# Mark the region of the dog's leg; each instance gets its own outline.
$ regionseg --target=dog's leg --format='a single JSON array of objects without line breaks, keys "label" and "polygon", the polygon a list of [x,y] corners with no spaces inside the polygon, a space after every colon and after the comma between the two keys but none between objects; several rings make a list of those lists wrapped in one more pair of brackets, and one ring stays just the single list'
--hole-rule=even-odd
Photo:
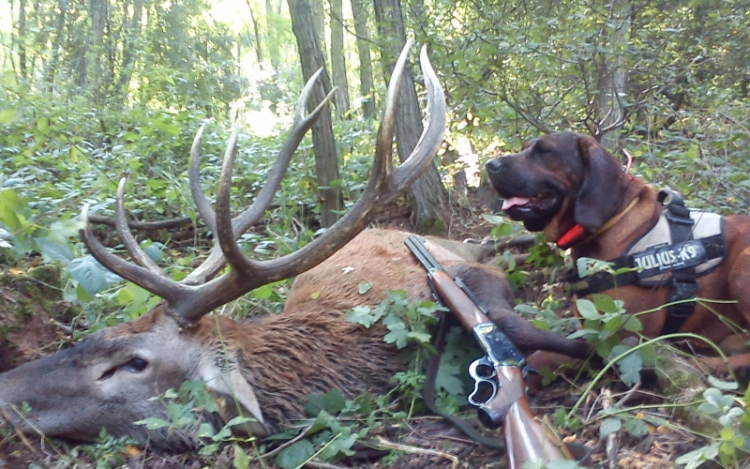
[{"label": "dog's leg", "polygon": [[589,355],[590,347],[585,341],[567,339],[564,335],[542,330],[536,327],[513,310],[515,302],[511,291],[506,279],[500,271],[490,267],[457,262],[446,264],[446,271],[454,277],[460,277],[479,300],[487,308],[489,317],[510,339],[522,352],[528,353],[543,350],[560,353],[575,357],[583,358]]},{"label": "dog's leg", "polygon": [[[743,249],[736,258],[732,265],[727,277],[730,295],[730,298],[737,300],[737,309],[743,318],[745,325],[750,325],[750,288],[748,288],[748,274],[750,271],[750,246]],[[729,261],[732,254],[731,248],[728,257],[725,262]],[[750,244],[750,239],[748,239],[746,244]]]},{"label": "dog's leg", "polygon": [[712,373],[721,376],[726,376],[728,373],[728,368],[733,370],[736,378],[744,389],[750,381],[750,353],[728,356],[728,362],[724,362],[722,358],[718,357],[697,357],[696,361],[706,369]]}]

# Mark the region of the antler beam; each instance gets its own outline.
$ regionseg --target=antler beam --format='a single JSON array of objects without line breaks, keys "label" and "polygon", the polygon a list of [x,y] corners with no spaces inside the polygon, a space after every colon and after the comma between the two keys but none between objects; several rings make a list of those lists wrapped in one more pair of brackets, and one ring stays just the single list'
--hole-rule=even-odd
[{"label": "antler beam", "polygon": [[[215,245],[207,260],[180,283],[166,277],[140,248],[126,225],[124,205],[124,179],[118,188],[116,209],[117,229],[123,243],[136,264],[129,263],[108,251],[93,235],[87,219],[87,206],[80,217],[86,223],[81,235],[90,251],[105,267],[165,299],[168,305],[167,310],[184,326],[189,326],[210,311],[264,284],[297,275],[324,261],[353,238],[372,221],[377,210],[407,188],[430,164],[441,143],[445,126],[445,100],[443,91],[427,56],[426,47],[421,48],[420,61],[427,89],[428,119],[423,132],[412,154],[399,166],[394,168],[392,150],[396,109],[401,79],[411,41],[401,51],[389,84],[386,104],[377,139],[375,157],[368,184],[358,201],[339,221],[310,243],[297,251],[276,259],[259,261],[246,257],[236,243],[237,238],[264,214],[281,182],[294,152],[306,133],[333,96],[333,91],[306,117],[305,108],[311,90],[321,71],[310,77],[298,101],[292,131],[280,151],[266,183],[250,207],[232,219],[230,212],[231,176],[239,129],[235,124],[223,161],[215,212],[201,189],[199,179],[199,151],[203,128],[199,129],[191,149],[190,188],[199,214],[215,235]],[[228,263],[231,270],[220,277],[210,279]]]}]

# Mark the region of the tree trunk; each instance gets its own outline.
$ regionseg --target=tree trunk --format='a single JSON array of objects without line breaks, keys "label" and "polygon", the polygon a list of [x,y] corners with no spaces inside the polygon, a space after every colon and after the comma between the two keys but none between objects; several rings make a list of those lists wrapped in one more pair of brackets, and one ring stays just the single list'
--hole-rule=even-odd
[{"label": "tree trunk", "polygon": [[26,0],[19,0],[19,12],[17,28],[18,51],[19,61],[19,68],[20,76],[25,80],[27,77],[27,53],[25,44],[26,36]]},{"label": "tree trunk", "polygon": [[308,0],[308,5],[311,11],[314,32],[319,44],[321,55],[324,61],[323,64],[326,64],[326,55],[327,47],[325,31],[325,16],[323,0]]},{"label": "tree trunk", "polygon": [[64,36],[64,29],[68,3],[68,0],[58,0],[58,4],[59,14],[58,13],[55,29],[55,39],[52,48],[50,60],[46,63],[43,74],[44,80],[47,85],[47,91],[52,92],[58,65],[59,65],[59,57],[60,49]]},{"label": "tree trunk", "polygon": [[[321,204],[321,224],[326,227],[330,226],[339,218],[337,213],[343,206],[342,196],[338,186],[332,188],[331,183],[339,179],[338,158],[332,128],[330,108],[326,108],[312,127],[313,146],[316,165],[316,174],[318,182],[318,192]],[[308,109],[314,109],[325,97],[331,89],[330,80],[325,68],[322,50],[314,30],[312,14],[308,0],[288,0],[292,22],[292,28],[297,41],[303,75],[306,82],[318,69],[324,68],[313,89],[308,104]]]},{"label": "tree trunk", "polygon": [[367,3],[363,0],[351,0],[352,13],[354,18],[354,23],[359,62],[360,91],[362,103],[362,108],[364,117],[370,119],[374,119],[376,115],[376,102],[374,92],[369,33],[367,25],[368,11]]},{"label": "tree trunk", "polygon": [[91,21],[91,26],[88,32],[78,69],[78,85],[82,90],[87,88],[92,90],[95,103],[102,104],[101,100],[106,94],[101,81],[102,57],[101,57],[103,45],[105,23],[107,7],[106,0],[90,0],[89,5],[89,14]]},{"label": "tree trunk", "polygon": [[253,28],[255,39],[255,47],[256,57],[260,68],[263,69],[263,63],[264,59],[262,47],[262,37],[260,29],[260,25],[257,18],[251,3],[250,0],[246,0],[247,7],[248,7]]},{"label": "tree trunk", "polygon": [[[448,206],[447,193],[443,185],[434,162],[415,182],[409,190],[414,220],[418,231],[430,233],[444,232],[446,228],[444,208]],[[404,83],[401,88],[397,109],[396,132],[397,147],[400,160],[404,161],[414,149],[423,130],[422,118],[411,72],[407,67],[403,76]],[[381,42],[381,56],[385,69],[385,75],[390,76],[397,57],[406,40],[403,18],[401,11],[400,0],[374,0],[375,12]]]},{"label": "tree trunk", "polygon": [[[274,71],[279,70],[280,62],[280,49],[278,41],[273,36],[276,20],[279,14],[273,7],[271,0],[266,0],[265,3],[266,17],[265,15],[266,23],[266,41],[268,49],[270,61]],[[277,10],[280,9],[281,2],[279,0]]]},{"label": "tree trunk", "polygon": [[336,115],[339,120],[343,119],[348,113],[350,106],[346,68],[344,45],[343,11],[342,0],[330,0],[330,12],[331,20],[330,24],[331,32],[331,64],[333,79],[333,85],[337,87],[335,98],[336,110]]},{"label": "tree trunk", "polygon": [[598,100],[598,110],[601,117],[599,127],[602,132],[601,142],[604,147],[616,151],[619,147],[620,134],[618,130],[625,117],[626,110],[622,104],[625,97],[627,82],[627,71],[622,60],[622,56],[619,52],[622,48],[627,46],[632,19],[633,6],[629,0],[613,0],[610,6],[610,17],[608,23],[614,24],[609,40],[610,48],[603,61]]},{"label": "tree trunk", "polygon": [[[133,16],[126,28],[123,43],[123,57],[119,80],[118,81],[116,95],[122,104],[124,104],[128,93],[128,87],[130,83],[135,65],[135,51],[141,49],[137,44],[141,34],[143,7],[143,0],[135,0],[133,6]],[[127,9],[123,13],[124,22],[127,17]]]}]

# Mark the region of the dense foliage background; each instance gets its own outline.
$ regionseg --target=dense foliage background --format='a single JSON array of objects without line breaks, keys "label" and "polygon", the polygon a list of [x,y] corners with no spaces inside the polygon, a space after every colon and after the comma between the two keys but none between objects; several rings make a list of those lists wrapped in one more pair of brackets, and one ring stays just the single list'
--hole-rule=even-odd
[{"label": "dense foliage background", "polygon": [[[0,256],[3,266],[20,266],[33,254],[64,265],[64,298],[80,305],[93,329],[143,313],[155,300],[132,285],[121,285],[90,258],[77,240],[78,214],[86,202],[94,213],[111,215],[118,179],[128,175],[127,207],[137,219],[196,218],[187,183],[187,158],[194,134],[204,122],[202,183],[212,197],[228,129],[236,118],[243,124],[238,163],[235,167],[234,204],[244,208],[261,185],[291,122],[291,114],[303,82],[298,45],[307,32],[338,91],[332,121],[338,176],[321,180],[311,139],[304,142],[268,218],[267,230],[242,238],[249,251],[283,253],[306,242],[324,223],[319,190],[340,189],[343,210],[354,201],[366,178],[387,75],[403,33],[428,47],[432,62],[447,92],[449,127],[437,170],[455,202],[454,174],[463,169],[470,184],[478,184],[481,165],[494,154],[518,150],[523,141],[548,131],[569,130],[595,135],[618,157],[625,148],[635,156],[634,171],[657,185],[667,185],[682,192],[691,205],[723,212],[746,212],[750,182],[750,1],[683,0],[590,2],[586,0],[470,1],[438,0],[310,1],[308,14],[295,1],[167,0],[4,0],[0,7]],[[160,232],[158,241],[144,241],[155,259],[167,255],[176,260],[170,271],[174,277],[184,276],[193,257],[205,254],[207,232],[199,228],[186,248],[172,231]],[[283,294],[265,288],[253,297],[267,309],[278,309]],[[428,216],[449,220],[457,205],[440,205],[445,210]],[[298,15],[311,14],[313,30],[302,32]],[[418,97],[423,92],[417,67],[413,67]]]}]

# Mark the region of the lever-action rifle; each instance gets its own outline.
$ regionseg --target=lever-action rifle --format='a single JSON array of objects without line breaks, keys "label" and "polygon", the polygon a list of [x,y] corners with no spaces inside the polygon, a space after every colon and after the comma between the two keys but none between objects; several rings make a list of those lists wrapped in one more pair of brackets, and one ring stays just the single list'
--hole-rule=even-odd
[{"label": "lever-action rifle", "polygon": [[565,455],[549,440],[541,426],[534,418],[527,401],[523,377],[525,362],[524,356],[506,335],[489,319],[486,308],[479,302],[460,278],[452,278],[426,249],[423,240],[412,234],[405,242],[407,246],[427,271],[428,279],[435,293],[455,316],[466,330],[473,334],[486,355],[474,361],[469,368],[470,375],[474,380],[474,388],[467,401],[477,409],[479,420],[488,427],[495,428],[504,424],[504,434],[510,469],[520,469],[526,461],[573,459],[564,447]]}]

